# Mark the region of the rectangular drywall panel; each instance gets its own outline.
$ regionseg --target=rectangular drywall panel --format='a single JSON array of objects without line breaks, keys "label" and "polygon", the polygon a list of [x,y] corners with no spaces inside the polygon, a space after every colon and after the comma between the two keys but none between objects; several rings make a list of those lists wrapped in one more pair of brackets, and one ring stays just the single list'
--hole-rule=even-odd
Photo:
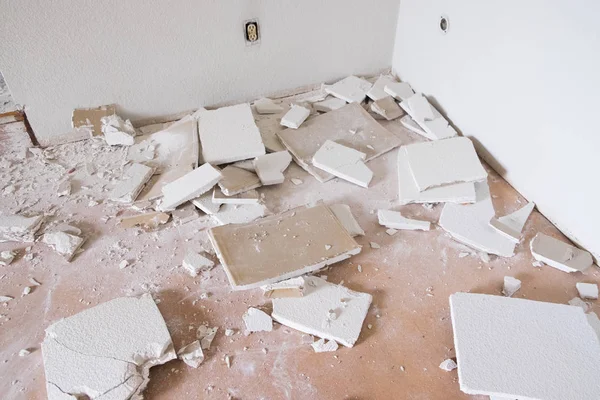
[{"label": "rectangular drywall panel", "polygon": [[[590,89],[600,87],[600,53],[592,50],[598,48],[600,2],[577,0],[570,2],[550,0],[487,2],[472,0],[442,1],[402,0],[400,7],[392,68],[402,81],[407,81],[417,90],[429,96],[462,134],[473,138],[480,153],[502,176],[573,240],[599,257],[598,225],[600,210],[595,199],[600,198],[600,185],[591,184],[590,178],[598,170],[593,161],[600,146],[600,138],[590,127],[596,125],[597,106],[600,100],[598,91]],[[440,15],[448,15],[449,29],[445,36],[438,28]],[[567,103],[555,101],[557,97],[576,100]]]},{"label": "rectangular drywall panel", "polygon": [[[322,82],[331,83],[352,74],[376,74],[390,65],[399,4],[398,0],[382,0],[365,12],[365,3],[361,0],[282,2],[259,0],[249,2],[184,0],[176,5],[138,0],[125,1],[71,2],[60,0],[41,10],[37,1],[4,2],[0,16],[0,67],[16,102],[26,106],[28,118],[41,143],[45,144],[70,130],[71,114],[74,108],[116,103],[121,117],[136,120],[173,114],[192,109],[235,101],[251,101],[262,95]],[[258,18],[261,35],[260,45],[247,46],[243,34],[243,22],[254,18]],[[323,40],[323,31],[327,31],[327,40]],[[377,45],[373,46],[373,37],[377,37]],[[102,18],[109,11],[110,18]]]}]

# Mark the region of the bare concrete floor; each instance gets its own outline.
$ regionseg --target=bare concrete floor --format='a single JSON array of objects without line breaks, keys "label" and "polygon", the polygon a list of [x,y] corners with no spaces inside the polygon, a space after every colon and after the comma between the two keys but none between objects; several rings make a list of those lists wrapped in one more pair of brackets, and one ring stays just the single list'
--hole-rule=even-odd
[{"label": "bare concrete floor", "polygon": [[[458,290],[500,295],[504,275],[512,275],[524,282],[516,297],[563,303],[576,296],[575,282],[600,282],[598,267],[593,267],[585,274],[568,274],[549,267],[533,268],[529,242],[538,231],[566,240],[548,220],[535,211],[526,225],[523,240],[512,259],[493,257],[487,264],[476,253],[459,259],[459,253],[472,251],[448,237],[439,227],[427,232],[401,231],[390,237],[377,222],[376,209],[398,209],[408,216],[437,222],[443,204],[429,209],[419,205],[397,206],[396,150],[367,163],[375,171],[371,189],[364,189],[337,179],[322,185],[293,163],[282,185],[258,189],[265,195],[268,206],[274,213],[322,199],[328,204],[341,202],[349,204],[367,235],[356,239],[363,247],[362,253],[325,271],[329,281],[373,294],[374,300],[356,347],[340,349],[334,353],[315,354],[302,333],[277,324],[274,331],[243,336],[242,315],[248,307],[270,303],[258,290],[232,292],[221,266],[197,278],[191,278],[179,267],[186,249],[210,249],[204,229],[212,223],[206,215],[182,226],[167,225],[155,232],[119,228],[116,216],[132,212],[103,201],[114,177],[120,176],[126,151],[106,148],[101,141],[78,142],[47,150],[45,159],[24,154],[28,139],[19,140],[20,123],[0,126],[0,211],[4,214],[46,212],[50,221],[66,221],[77,225],[88,239],[82,252],[70,264],[43,244],[0,243],[0,250],[19,249],[19,257],[12,265],[0,268],[0,295],[14,295],[15,299],[0,306],[0,392],[5,399],[45,399],[44,374],[40,345],[46,328],[52,322],[113,298],[151,292],[157,301],[177,348],[193,340],[197,326],[204,321],[220,329],[205,362],[195,370],[176,360],[152,369],[146,399],[475,399],[460,392],[456,373],[439,370],[440,361],[454,356],[448,296]],[[527,202],[492,171],[488,179],[498,215],[512,212]],[[70,175],[75,185],[71,198],[57,198],[56,189],[60,177]],[[421,139],[394,122],[384,124],[407,144]],[[43,283],[26,296],[20,295],[31,277]],[[18,187],[14,195],[4,195],[2,189],[10,183]],[[18,353],[23,347],[33,350],[29,356],[19,358]],[[130,260],[131,266],[122,270],[117,266],[122,259]],[[227,327],[238,331],[232,338],[222,334]],[[34,258],[28,262],[23,256],[29,245]],[[231,369],[222,361],[226,354],[232,358]],[[301,178],[304,184],[296,186],[288,179]],[[371,249],[368,242],[377,242],[382,248]],[[201,293],[210,293],[208,299],[200,300]]]}]

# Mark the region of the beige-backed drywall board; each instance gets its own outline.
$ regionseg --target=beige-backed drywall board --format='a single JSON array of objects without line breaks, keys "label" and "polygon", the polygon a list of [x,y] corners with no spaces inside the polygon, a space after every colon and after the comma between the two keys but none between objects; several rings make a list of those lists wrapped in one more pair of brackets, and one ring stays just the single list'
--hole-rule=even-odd
[{"label": "beige-backed drywall board", "polygon": [[[600,2],[547,0],[489,2],[473,0],[446,1],[442,0],[401,0],[393,60],[393,70],[402,81],[409,82],[415,90],[427,95],[464,135],[473,138],[481,155],[528,200],[536,203],[538,210],[553,222],[566,234],[599,258],[598,224],[600,212],[596,199],[600,198],[600,186],[597,182],[600,169],[594,161],[600,144],[600,137],[594,129],[600,97],[596,88],[600,87],[600,53],[590,49],[597,49],[600,28],[596,20],[600,12]],[[450,27],[445,35],[438,28],[441,14],[448,17]]]},{"label": "beige-backed drywall board", "polygon": [[[264,95],[325,81],[331,83],[350,74],[376,74],[390,66],[399,0],[380,0],[375,7],[366,6],[363,0],[346,0],[287,2],[260,0],[238,2],[232,1],[184,0],[176,5],[158,2],[108,0],[100,2],[52,2],[41,10],[38,2],[26,0],[19,2],[3,2],[0,10],[0,67],[16,102],[26,106],[27,115],[41,144],[51,144],[52,138],[69,131],[73,108],[116,103],[122,116],[133,120],[168,115],[204,106],[252,100]],[[259,22],[260,44],[247,47],[243,33],[243,21],[256,18]],[[373,37],[377,37],[377,46],[373,46]]]}]

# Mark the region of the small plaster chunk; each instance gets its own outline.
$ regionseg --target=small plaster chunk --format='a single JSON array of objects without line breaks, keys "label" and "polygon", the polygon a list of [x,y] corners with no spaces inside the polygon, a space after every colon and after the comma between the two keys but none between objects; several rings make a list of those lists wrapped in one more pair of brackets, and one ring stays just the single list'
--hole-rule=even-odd
[{"label": "small plaster chunk", "polygon": [[99,305],[57,322],[46,329],[46,336],[42,345],[48,400],[61,400],[73,398],[141,399],[149,380],[149,369],[153,366],[163,364],[176,357],[171,338],[164,321],[153,299],[148,293],[138,298],[118,298]]},{"label": "small plaster chunk", "polygon": [[11,296],[1,295],[0,296],[0,303],[6,303],[14,299],[15,298]]},{"label": "small plaster chunk", "polygon": [[419,121],[429,121],[434,119],[434,114],[431,106],[428,100],[420,93],[415,93],[414,95],[407,99],[408,104],[412,112],[415,119]]},{"label": "small plaster chunk", "polygon": [[204,162],[218,165],[253,158],[265,154],[265,149],[260,132],[254,120],[250,106],[246,103],[228,107],[223,107],[216,110],[203,110],[199,113],[198,128]]},{"label": "small plaster chunk", "polygon": [[25,296],[31,293],[32,292],[32,288],[29,286],[25,286],[27,287],[24,287],[22,292],[22,296]]},{"label": "small plaster chunk", "polygon": [[214,262],[208,258],[203,255],[197,253],[193,251],[188,251],[185,256],[183,260],[182,266],[192,277],[196,277],[201,271],[206,271],[212,269],[214,266]]},{"label": "small plaster chunk", "polygon": [[349,234],[353,237],[366,234],[359,224],[352,213],[351,209],[348,205],[344,204],[334,204],[329,207],[333,213],[343,226]]},{"label": "small plaster chunk", "polygon": [[16,252],[8,250],[0,252],[0,266],[5,266],[10,265],[13,261],[16,255]]},{"label": "small plaster chunk", "polygon": [[393,77],[389,75],[380,75],[367,93],[367,97],[374,101],[380,100],[390,96],[390,94],[386,93],[384,89],[386,85],[397,83]]},{"label": "small plaster chunk", "polygon": [[133,163],[127,170],[123,178],[113,189],[110,195],[110,199],[116,202],[132,204],[154,173],[154,168],[149,167],[138,163]]},{"label": "small plaster chunk", "polygon": [[271,316],[261,310],[256,308],[250,307],[242,317],[246,327],[246,331],[250,333],[254,332],[267,331],[272,331],[273,325]]},{"label": "small plaster chunk", "polygon": [[191,203],[206,214],[211,215],[218,213],[221,207],[221,203],[213,203],[213,191],[209,191],[196,198],[191,200]]},{"label": "small plaster chunk", "polygon": [[325,91],[330,94],[349,103],[360,103],[365,99],[367,92],[371,89],[372,85],[370,82],[355,76],[349,76],[330,86],[325,87]]},{"label": "small plaster chunk", "polygon": [[265,114],[276,114],[281,112],[284,110],[283,107],[277,104],[272,100],[268,98],[261,98],[252,103],[257,113],[262,115]]},{"label": "small plaster chunk", "polygon": [[101,118],[102,127],[101,128],[105,140],[107,144],[113,146],[117,145],[126,146],[132,146],[135,142],[136,131],[129,120],[124,121],[122,118],[115,114],[104,117]]},{"label": "small plaster chunk", "polygon": [[516,211],[503,217],[497,218],[493,217],[490,221],[490,225],[499,232],[516,243],[519,243],[522,231],[525,224],[535,206],[533,202],[527,203],[527,205]]},{"label": "small plaster chunk", "polygon": [[584,283],[579,282],[577,283],[576,284],[576,288],[579,294],[579,295],[582,299],[586,299],[597,300],[598,298],[599,292],[598,285],[596,284]]},{"label": "small plaster chunk", "polygon": [[220,188],[216,187],[215,188],[212,195],[212,202],[219,205],[224,204],[255,204],[260,203],[260,198],[259,193],[255,190],[250,190],[245,192],[230,196],[225,195]]},{"label": "small plaster chunk", "polygon": [[330,352],[335,352],[339,347],[338,343],[336,341],[332,340],[327,341],[324,339],[319,339],[311,344],[312,347],[315,353]]},{"label": "small plaster chunk", "polygon": [[532,254],[535,259],[559,270],[570,273],[580,271],[584,271],[593,264],[593,260],[591,254],[586,251],[570,245],[562,241],[546,235],[542,233],[538,233],[532,240],[530,244],[530,249]]},{"label": "small plaster chunk", "polygon": [[162,192],[164,197],[159,207],[160,211],[169,211],[173,210],[178,206],[188,201],[198,197],[212,188],[222,177],[221,172],[209,164],[206,163],[178,179],[162,187]]},{"label": "small plaster chunk", "polygon": [[61,231],[46,232],[42,238],[42,242],[53,248],[56,252],[64,257],[67,261],[71,261],[74,255],[85,241],[85,239],[73,234]]},{"label": "small plaster chunk", "polygon": [[41,215],[32,217],[26,217],[18,215],[10,215],[6,216],[0,216],[0,242],[12,241],[19,242],[35,242],[35,234],[41,226],[44,220],[44,216]]},{"label": "small plaster chunk", "polygon": [[204,355],[202,350],[200,341],[197,340],[181,348],[177,353],[178,358],[185,362],[189,366],[193,368],[198,368],[204,360]]},{"label": "small plaster chunk", "polygon": [[59,185],[57,189],[57,195],[58,197],[67,196],[71,194],[72,189],[70,180],[63,180]]},{"label": "small plaster chunk", "polygon": [[288,167],[292,161],[292,157],[288,151],[279,151],[281,152],[276,152],[257,157],[254,161],[254,168],[263,185],[274,185],[283,183],[285,179],[283,173]]},{"label": "small plaster chunk", "polygon": [[303,184],[303,180],[296,178],[291,178],[291,182],[295,185],[297,186]]},{"label": "small plaster chunk", "polygon": [[306,284],[304,277],[297,277],[280,282],[261,286],[264,296],[270,298],[300,297],[304,295],[305,284]]},{"label": "small plaster chunk", "polygon": [[313,104],[314,109],[319,112],[327,112],[336,110],[344,106],[348,103],[344,100],[329,96],[324,100]]},{"label": "small plaster chunk", "polygon": [[443,370],[448,372],[452,371],[458,367],[455,361],[451,359],[445,359],[439,366],[439,368]]},{"label": "small plaster chunk", "polygon": [[[295,298],[277,298],[272,300],[273,308],[272,316],[275,321],[294,329],[324,339],[337,342],[347,347],[352,347],[357,341],[373,297],[366,293],[354,292],[340,285],[336,285],[314,276],[305,276],[306,283],[304,296]],[[334,318],[329,317],[333,312]]]},{"label": "small plaster chunk", "polygon": [[346,146],[336,143],[328,139],[315,154],[312,159],[313,165],[333,175],[363,187],[367,188],[373,176],[373,172],[365,165],[366,154]]},{"label": "small plaster chunk", "polygon": [[403,82],[388,82],[384,88],[384,92],[390,96],[394,97],[395,99],[403,101],[409,99],[415,94],[412,88],[409,83]]},{"label": "small plaster chunk", "polygon": [[382,99],[375,101],[371,104],[371,110],[375,113],[383,117],[389,121],[401,117],[404,113],[398,105],[392,98],[388,96]]},{"label": "small plaster chunk", "polygon": [[21,357],[25,357],[29,355],[30,353],[31,355],[31,351],[27,349],[21,349],[18,354],[20,358]]},{"label": "small plaster chunk", "polygon": [[393,211],[389,210],[378,210],[378,218],[379,224],[386,227],[401,230],[418,230],[427,231],[431,229],[431,223],[428,221],[416,220],[403,217],[400,212]]},{"label": "small plaster chunk", "polygon": [[502,294],[507,297],[512,297],[521,287],[521,281],[513,277],[509,276],[505,276],[504,278]]},{"label": "small plaster chunk", "polygon": [[218,327],[211,328],[206,325],[200,325],[197,330],[196,335],[197,339],[199,339],[201,344],[201,348],[204,350],[209,350],[213,340],[218,330]]},{"label": "small plaster chunk", "polygon": [[450,296],[450,306],[460,387],[463,392],[472,395],[485,395],[506,398],[557,400],[574,399],[600,399],[600,371],[597,367],[600,363],[600,342],[583,311],[578,307],[513,298],[467,293],[457,293]]},{"label": "small plaster chunk", "polygon": [[[233,196],[262,186],[261,181],[257,175],[253,172],[248,171],[244,169],[238,168],[230,165],[221,170],[222,179],[217,183],[222,192],[227,196]],[[264,158],[268,156],[260,156]]]},{"label": "small plaster chunk", "polygon": [[130,265],[128,260],[122,260],[119,264],[119,269],[124,269],[128,267]]},{"label": "small plaster chunk", "polygon": [[294,129],[298,129],[302,124],[306,120],[310,114],[310,110],[304,107],[298,105],[292,104],[290,110],[282,117],[281,121],[281,125],[290,128]]},{"label": "small plaster chunk", "polygon": [[378,243],[374,242],[370,242],[370,247],[373,249],[380,249],[381,247]]}]

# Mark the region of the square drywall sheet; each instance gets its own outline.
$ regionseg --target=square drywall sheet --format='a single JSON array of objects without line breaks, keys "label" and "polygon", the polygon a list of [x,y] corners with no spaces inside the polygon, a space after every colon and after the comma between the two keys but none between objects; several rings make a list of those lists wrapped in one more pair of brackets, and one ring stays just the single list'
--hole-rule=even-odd
[{"label": "square drywall sheet", "polygon": [[600,342],[581,307],[480,294],[457,293],[450,296],[450,304],[458,369],[459,382],[462,391],[469,394],[481,394],[506,398],[558,400],[600,399]]},{"label": "square drywall sheet", "polygon": [[321,204],[311,208],[300,208],[245,224],[219,226],[209,230],[209,237],[234,289],[239,290],[251,289],[266,284],[294,277],[317,270],[325,266],[345,259],[360,252],[361,248],[348,233],[327,206]]}]

